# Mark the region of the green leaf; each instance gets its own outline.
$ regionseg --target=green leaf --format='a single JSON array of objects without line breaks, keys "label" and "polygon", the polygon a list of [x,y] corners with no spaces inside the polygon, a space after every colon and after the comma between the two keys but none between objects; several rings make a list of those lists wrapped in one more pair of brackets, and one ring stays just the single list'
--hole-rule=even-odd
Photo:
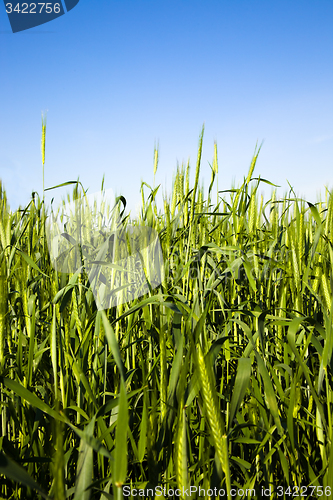
[{"label": "green leaf", "polygon": [[[309,386],[310,391],[315,402],[323,423],[326,428],[326,420],[324,410],[317,393],[314,388],[311,380],[312,376],[307,366],[301,358],[297,348],[295,344],[293,333],[290,328],[287,334],[288,343],[296,357],[299,364],[304,374],[306,380]],[[294,322],[297,318],[292,321]]]},{"label": "green leaf", "polygon": [[[77,467],[76,484],[74,500],[89,500],[91,495],[91,489],[87,489],[91,485],[93,477],[93,450],[90,446],[85,439],[81,439],[79,451],[79,454]],[[83,433],[87,438],[93,437],[94,428],[95,422],[95,417],[89,422]]]},{"label": "green leaf", "polygon": [[284,431],[280,419],[277,402],[275,395],[270,376],[266,367],[263,360],[257,351],[255,349],[255,353],[258,365],[259,371],[262,377],[265,389],[265,394],[267,403],[269,407],[270,412],[273,417],[278,431],[281,437],[284,433]]},{"label": "green leaf", "polygon": [[16,482],[21,483],[27,487],[37,491],[41,495],[47,500],[51,499],[31,477],[25,470],[9,458],[0,450],[0,474],[2,474]]},{"label": "green leaf", "polygon": [[147,438],[148,419],[147,408],[146,398],[144,394],[143,403],[143,409],[141,421],[140,426],[140,434],[138,446],[138,458],[141,463],[142,461],[145,453]]},{"label": "green leaf", "polygon": [[236,377],[231,400],[229,416],[228,421],[228,432],[230,431],[233,420],[239,408],[245,394],[247,388],[249,384],[251,372],[251,359],[242,357],[243,358],[239,358]]},{"label": "green leaf", "polygon": [[66,285],[66,286],[61,289],[57,293],[54,297],[53,302],[55,304],[57,304],[62,297],[68,292],[72,290],[76,283],[78,279],[78,278],[82,271],[82,267],[80,267],[70,279]]},{"label": "green leaf", "polygon": [[319,213],[318,210],[312,203],[308,202],[307,202],[310,208],[312,214],[318,225],[318,226],[322,226],[322,221]]},{"label": "green leaf", "polygon": [[[114,460],[113,459],[110,453],[103,445],[100,440],[89,434],[77,428],[69,422],[67,422],[67,425],[72,428],[75,433],[89,446],[95,451],[100,454],[110,459],[110,460]],[[92,417],[96,419],[96,416]]]},{"label": "green leaf", "polygon": [[64,183],[48,188],[46,188],[45,191],[51,190],[54,189],[61,187],[62,187],[73,184],[78,184],[78,181],[69,181]]},{"label": "green leaf", "polygon": [[51,361],[53,370],[54,384],[54,393],[56,401],[58,400],[58,373],[57,350],[57,335],[56,314],[55,305],[53,305],[53,315],[51,331],[51,346],[50,344],[51,352]]},{"label": "green leaf", "polygon": [[108,343],[114,358],[121,375],[123,382],[125,379],[125,370],[116,337],[113,329],[109,322],[104,310],[96,313],[102,317],[105,333]]},{"label": "green leaf", "polygon": [[272,186],[277,187],[282,187],[279,185],[273,184],[273,183],[267,180],[260,177],[256,178],[253,177],[252,180],[257,180],[261,182],[263,182]]},{"label": "green leaf", "polygon": [[14,393],[22,398],[30,404],[35,407],[52,417],[63,422],[66,422],[66,419],[60,414],[51,408],[44,402],[19,383],[5,377],[4,378],[0,377],[0,381],[9,389],[13,391]]},{"label": "green leaf", "polygon": [[46,277],[49,278],[49,276],[42,272],[37,265],[32,259],[31,257],[21,250],[19,249],[17,249],[17,250],[28,264],[30,266],[37,271]]},{"label": "green leaf", "polygon": [[248,261],[244,260],[243,263],[244,268],[248,279],[251,287],[255,293],[257,290],[255,279],[253,278],[252,271],[250,264]]},{"label": "green leaf", "polygon": [[120,488],[126,482],[127,468],[127,434],[129,418],[128,413],[128,406],[125,385],[123,381],[121,381],[121,386],[119,402],[119,406],[117,420],[115,441],[114,464],[114,484],[116,488]]},{"label": "green leaf", "polygon": [[77,380],[78,384],[82,383],[87,393],[94,405],[96,410],[97,410],[97,404],[96,399],[92,391],[86,376],[82,369],[80,365],[76,360],[75,356],[70,346],[71,353],[72,355],[65,353],[65,354],[67,358],[71,364],[74,374]]}]

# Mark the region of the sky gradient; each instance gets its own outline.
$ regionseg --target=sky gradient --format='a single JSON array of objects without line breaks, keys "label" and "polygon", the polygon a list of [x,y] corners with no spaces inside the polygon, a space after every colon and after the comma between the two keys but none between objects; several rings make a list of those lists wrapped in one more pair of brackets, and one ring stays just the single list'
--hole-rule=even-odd
[{"label": "sky gradient", "polygon": [[[154,0],[80,0],[78,5],[63,16],[39,27],[13,34],[3,4],[0,5],[0,174],[12,209],[28,204],[32,190],[42,194],[41,113],[47,111],[45,188],[79,178],[90,194],[99,190],[105,173],[105,186],[126,197],[132,209],[139,203],[141,180],[153,185],[154,144],[159,143],[159,164],[155,185],[161,184],[160,191],[169,192],[177,165],[190,159],[192,180],[195,170],[199,135],[205,122],[201,175],[207,193],[215,139],[217,143],[219,168],[219,189],[230,189],[233,180],[237,186],[246,175],[257,143],[262,145],[255,173],[279,185],[278,196],[283,196],[289,190],[287,179],[298,194],[315,203],[319,189],[324,194],[324,186],[333,189],[333,3],[328,0],[300,0],[272,2],[265,0]],[[263,186],[261,190],[268,196],[272,188]]]}]

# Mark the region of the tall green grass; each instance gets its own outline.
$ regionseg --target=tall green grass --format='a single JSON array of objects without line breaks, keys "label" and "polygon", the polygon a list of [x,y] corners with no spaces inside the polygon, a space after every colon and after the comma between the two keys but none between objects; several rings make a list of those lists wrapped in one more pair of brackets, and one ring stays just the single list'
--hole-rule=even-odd
[{"label": "tall green grass", "polygon": [[[145,296],[103,311],[97,309],[86,274],[82,270],[68,275],[52,269],[44,232],[48,213],[37,193],[26,208],[11,212],[4,188],[0,186],[0,450],[0,495],[7,499],[47,498],[60,499],[121,499],[123,485],[147,490],[159,486],[168,488],[243,489],[255,488],[257,498],[262,498],[262,487],[272,489],[271,498],[289,498],[287,487],[298,497],[302,486],[322,487],[327,496],[333,485],[332,417],[332,336],[333,196],[327,190],[325,200],[314,205],[297,198],[292,191],[280,201],[274,192],[267,204],[257,195],[261,182],[269,182],[253,176],[259,151],[255,151],[247,177],[239,188],[217,191],[218,161],[215,144],[210,187],[206,194],[199,180],[204,129],[200,135],[194,187],[189,184],[189,165],[178,167],[171,195],[164,197],[163,212],[156,204],[157,189],[142,184],[142,209],[135,221],[123,211],[124,198],[118,200],[122,223],[155,228],[163,250],[165,279],[160,286]],[[74,185],[73,200],[79,196],[80,185]],[[155,148],[154,177],[158,166],[158,152]],[[311,498],[309,487],[301,497]],[[277,497],[277,486],[286,489]],[[232,498],[245,498],[241,491]]]}]

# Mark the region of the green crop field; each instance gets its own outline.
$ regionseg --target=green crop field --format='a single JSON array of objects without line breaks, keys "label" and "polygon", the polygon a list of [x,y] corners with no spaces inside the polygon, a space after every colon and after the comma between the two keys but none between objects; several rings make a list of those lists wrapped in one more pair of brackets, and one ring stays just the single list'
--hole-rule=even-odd
[{"label": "green crop field", "polygon": [[[333,278],[333,196],[327,189],[323,201],[313,204],[297,198],[292,190],[279,200],[272,185],[272,197],[266,204],[258,193],[265,180],[255,176],[256,150],[243,185],[219,192],[217,149],[214,145],[210,184],[206,193],[199,178],[204,129],[200,135],[194,186],[190,187],[189,164],[177,168],[171,195],[164,197],[164,210],[159,210],[155,199],[160,188],[142,183],[142,208],[135,220],[126,215],[124,197],[117,198],[116,208],[122,226],[150,227],[157,232],[163,256],[163,281],[145,294],[105,309],[97,307],[84,266],[65,274],[52,265],[46,235],[49,214],[40,195],[34,194],[27,207],[12,212],[7,202],[5,188],[0,187],[0,499],[67,499],[180,498],[332,498],[333,484],[332,420]],[[70,198],[76,200],[85,195],[78,181]],[[43,123],[43,167],[45,159],[45,127]],[[154,176],[158,166],[158,154],[155,150]]]}]

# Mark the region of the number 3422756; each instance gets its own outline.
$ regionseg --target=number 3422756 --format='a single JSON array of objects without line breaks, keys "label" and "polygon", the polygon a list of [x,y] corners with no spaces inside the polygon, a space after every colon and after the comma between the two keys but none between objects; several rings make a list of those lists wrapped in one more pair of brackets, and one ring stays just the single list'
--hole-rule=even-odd
[{"label": "number 3422756", "polygon": [[60,7],[60,3],[55,3],[54,5],[51,3],[18,3],[14,4],[10,3],[6,3],[6,10],[7,14],[14,13],[14,12],[19,13],[26,14],[49,13],[49,14],[53,13],[60,13],[61,9]]}]

